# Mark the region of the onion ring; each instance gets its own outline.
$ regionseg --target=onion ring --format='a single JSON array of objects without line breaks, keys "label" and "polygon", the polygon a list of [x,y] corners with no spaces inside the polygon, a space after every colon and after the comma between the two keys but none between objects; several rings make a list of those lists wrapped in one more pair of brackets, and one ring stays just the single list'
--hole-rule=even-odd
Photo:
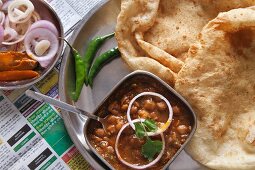
[{"label": "onion ring", "polygon": [[132,105],[136,99],[137,99],[142,96],[148,95],[152,96],[156,96],[160,98],[165,101],[166,105],[167,104],[169,112],[169,116],[167,122],[162,126],[157,129],[157,131],[153,132],[147,132],[148,136],[154,136],[162,133],[170,126],[173,115],[173,111],[170,103],[165,97],[158,93],[150,92],[143,92],[139,94],[132,99],[129,104],[127,111],[127,119],[131,127],[135,130],[135,126],[131,119],[130,114],[130,112]]},{"label": "onion ring", "polygon": [[[47,67],[47,66],[51,61],[56,54],[58,49],[59,43],[57,36],[49,30],[44,28],[36,28],[34,29],[29,31],[26,35],[24,41],[26,51],[29,56],[35,60],[39,62],[42,67]],[[34,41],[36,41],[38,42],[42,40],[48,40],[51,44],[50,48],[47,53],[41,56],[37,56],[34,51],[35,45],[33,45]],[[31,50],[31,45],[34,48],[32,49]]]},{"label": "onion ring", "polygon": [[2,25],[0,25],[0,45],[1,47],[4,37],[4,30]]},{"label": "onion ring", "polygon": [[6,45],[14,45],[24,40],[25,36],[27,33],[31,25],[31,21],[29,19],[27,22],[23,23],[12,23],[9,21],[9,17],[6,17],[4,25],[5,29],[5,30],[9,28],[14,29],[18,34],[15,39],[9,40],[4,40],[3,44]]},{"label": "onion ring", "polygon": [[1,10],[7,13],[9,4],[14,0],[10,0],[5,2],[4,2],[2,6],[2,9]]},{"label": "onion ring", "polygon": [[40,20],[32,24],[30,30],[32,30],[36,28],[45,28],[51,31],[57,36],[58,36],[58,31],[54,24],[49,21],[45,20]]},{"label": "onion ring", "polygon": [[[4,43],[2,44],[6,45],[5,42],[9,42],[13,40],[17,40],[15,39],[19,36],[18,35],[17,31],[12,28],[8,27],[4,30]],[[8,38],[5,38],[6,37]]]},{"label": "onion ring", "polygon": [[5,16],[4,12],[0,11],[0,25],[3,25],[5,20]]},{"label": "onion ring", "polygon": [[[139,166],[137,165],[131,164],[122,159],[119,153],[118,148],[118,144],[120,136],[123,131],[126,127],[130,125],[131,124],[127,123],[126,124],[122,126],[122,127],[118,133],[115,144],[115,148],[116,154],[119,160],[124,164],[132,168],[137,169],[144,169],[149,167],[153,165],[158,162],[163,155],[164,154],[165,146],[165,140],[163,134],[164,133],[160,133],[162,139],[163,145],[162,149],[158,156],[153,161],[148,164]],[[144,122],[146,120],[142,119],[136,119],[131,121],[133,122],[132,123],[140,122],[140,121]]]},{"label": "onion ring", "polygon": [[[8,16],[11,22],[16,23],[23,23],[30,19],[31,15],[34,10],[34,5],[28,0],[15,0],[11,2],[8,7]],[[25,6],[25,11],[21,11],[19,8],[23,6]]]}]

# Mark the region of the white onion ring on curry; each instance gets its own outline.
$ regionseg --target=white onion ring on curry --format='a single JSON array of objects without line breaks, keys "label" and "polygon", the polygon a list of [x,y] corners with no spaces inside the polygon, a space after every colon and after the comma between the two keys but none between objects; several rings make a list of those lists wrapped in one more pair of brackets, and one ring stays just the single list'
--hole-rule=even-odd
[{"label": "white onion ring on curry", "polygon": [[164,100],[168,107],[169,112],[169,116],[167,122],[163,125],[160,127],[158,127],[157,131],[153,132],[147,132],[148,136],[154,136],[162,133],[170,126],[172,119],[173,115],[173,111],[172,107],[170,103],[165,97],[158,93],[152,92],[143,92],[139,94],[132,99],[129,104],[127,111],[127,119],[131,127],[135,130],[135,126],[131,119],[130,115],[130,111],[133,104],[135,100],[143,96],[154,96],[158,97],[163,100]]},{"label": "white onion ring on curry", "polygon": [[47,67],[48,63],[49,64],[56,54],[59,46],[59,42],[57,37],[53,32],[48,29],[44,28],[33,28],[35,29],[29,31],[26,36],[24,40],[24,43],[26,50],[27,53],[30,57],[39,62],[42,67]]},{"label": "white onion ring on curry", "polygon": [[[160,160],[164,153],[165,147],[165,140],[163,134],[163,133],[158,134],[161,136],[163,145],[162,148],[162,149],[159,154],[154,160],[149,163],[145,165],[140,165],[140,166],[129,163],[122,159],[118,150],[118,146],[119,140],[120,137],[122,132],[123,132],[126,127],[130,125],[130,123],[126,123],[126,124],[122,126],[122,127],[118,133],[117,138],[116,136],[115,148],[116,154],[118,158],[121,162],[127,166],[128,166],[135,169],[144,169],[149,167],[155,164]],[[131,124],[138,122],[143,122],[146,120],[144,119],[135,119],[131,121],[133,123]]]}]

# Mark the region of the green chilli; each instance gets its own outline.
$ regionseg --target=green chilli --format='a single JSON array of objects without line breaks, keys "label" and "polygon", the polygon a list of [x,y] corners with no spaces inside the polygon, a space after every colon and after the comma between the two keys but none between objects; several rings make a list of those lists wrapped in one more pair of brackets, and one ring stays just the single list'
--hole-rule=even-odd
[{"label": "green chilli", "polygon": [[111,34],[103,36],[104,37],[96,37],[90,41],[88,45],[84,55],[85,69],[85,84],[88,85],[88,81],[89,71],[93,60],[98,50],[103,44],[106,40],[114,36],[114,33],[111,33]]},{"label": "green chilli", "polygon": [[63,39],[68,45],[70,47],[72,56],[74,57],[75,63],[75,77],[76,75],[75,82],[75,90],[76,91],[72,92],[72,99],[75,101],[77,101],[80,95],[81,91],[82,90],[86,75],[84,69],[85,71],[85,63],[78,51],[71,46],[65,39]]},{"label": "green chilli", "polygon": [[119,53],[118,47],[116,47],[112,49],[108,51],[107,51],[96,58],[89,72],[88,81],[88,83],[92,88],[93,84],[93,80],[98,72],[102,69],[103,66],[111,60],[115,58],[120,56],[120,51]]}]

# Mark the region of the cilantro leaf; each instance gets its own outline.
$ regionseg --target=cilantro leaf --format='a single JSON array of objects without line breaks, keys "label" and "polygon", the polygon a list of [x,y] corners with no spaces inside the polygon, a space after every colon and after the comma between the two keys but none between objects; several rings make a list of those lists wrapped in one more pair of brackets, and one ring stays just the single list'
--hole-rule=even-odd
[{"label": "cilantro leaf", "polygon": [[143,127],[141,123],[139,122],[135,123],[134,122],[135,128],[135,133],[138,138],[143,138],[145,136],[145,132]]},{"label": "cilantro leaf", "polygon": [[146,132],[152,132],[156,131],[158,127],[157,126],[155,121],[153,120],[147,119],[143,122],[138,122],[134,123],[135,127],[135,133],[138,138],[143,138],[146,134]]},{"label": "cilantro leaf", "polygon": [[150,119],[146,119],[143,123],[143,125],[147,128],[148,132],[152,132],[156,131],[158,127],[157,126],[155,121]]},{"label": "cilantro leaf", "polygon": [[160,153],[161,149],[162,151],[163,143],[160,141],[156,140],[154,141],[149,138],[148,137],[146,142],[142,147],[142,155],[150,161],[152,161],[155,155],[155,154]]}]

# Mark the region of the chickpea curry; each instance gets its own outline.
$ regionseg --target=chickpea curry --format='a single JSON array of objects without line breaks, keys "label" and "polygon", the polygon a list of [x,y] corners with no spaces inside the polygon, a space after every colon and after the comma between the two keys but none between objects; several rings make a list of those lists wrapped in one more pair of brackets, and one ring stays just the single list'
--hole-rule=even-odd
[{"label": "chickpea curry", "polygon": [[[97,114],[101,117],[107,117],[107,123],[103,129],[100,123],[92,120],[89,122],[87,130],[87,136],[88,140],[97,153],[101,155],[114,169],[128,169],[132,168],[136,169],[136,166],[143,167],[147,169],[161,169],[173,158],[176,153],[186,141],[192,131],[194,124],[194,119],[189,110],[182,101],[173,94],[165,87],[160,83],[144,77],[137,77],[137,78],[121,85],[97,111]],[[164,96],[167,102],[157,96],[151,95],[142,95],[134,101],[131,100],[141,93],[155,93]],[[161,133],[156,134],[154,127],[159,129],[165,127],[169,119],[170,119],[169,126]],[[130,116],[132,125],[135,125],[135,131],[129,123],[128,116]],[[169,112],[172,112],[171,119],[169,118],[170,114]],[[170,109],[167,101],[171,104]],[[126,166],[129,164],[135,166]],[[156,162],[152,164],[153,161],[157,161]],[[145,166],[151,164],[150,166]]]}]

